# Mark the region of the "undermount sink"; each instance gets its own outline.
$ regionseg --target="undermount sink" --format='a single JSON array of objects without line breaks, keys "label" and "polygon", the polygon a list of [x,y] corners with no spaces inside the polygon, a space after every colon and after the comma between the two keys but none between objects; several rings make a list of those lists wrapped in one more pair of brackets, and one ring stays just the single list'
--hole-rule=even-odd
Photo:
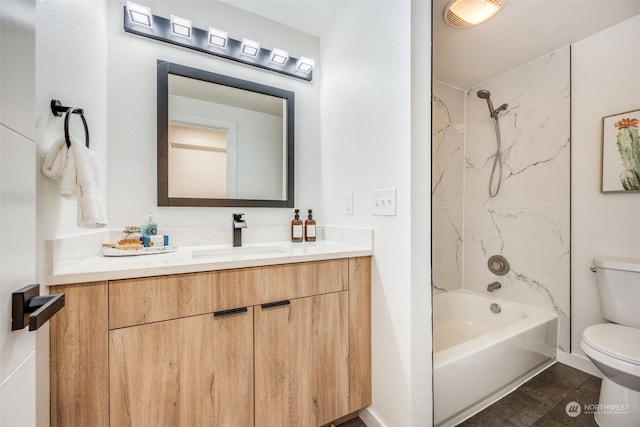
[{"label": "undermount sink", "polygon": [[208,258],[225,257],[247,255],[252,255],[275,254],[288,252],[288,249],[282,246],[254,246],[246,245],[248,246],[236,247],[224,247],[201,249],[192,250],[192,258]]}]

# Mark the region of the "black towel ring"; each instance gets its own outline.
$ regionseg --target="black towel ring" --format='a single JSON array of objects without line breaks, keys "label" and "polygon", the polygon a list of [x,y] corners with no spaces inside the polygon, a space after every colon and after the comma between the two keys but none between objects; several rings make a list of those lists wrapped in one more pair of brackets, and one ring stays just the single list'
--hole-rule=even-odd
[{"label": "black towel ring", "polygon": [[83,109],[71,107],[67,109],[65,117],[64,127],[65,129],[65,138],[68,149],[71,145],[69,130],[69,124],[70,116],[75,113],[79,115],[83,123],[85,132],[85,139],[86,147],[89,148],[89,132],[87,123],[83,113]]}]

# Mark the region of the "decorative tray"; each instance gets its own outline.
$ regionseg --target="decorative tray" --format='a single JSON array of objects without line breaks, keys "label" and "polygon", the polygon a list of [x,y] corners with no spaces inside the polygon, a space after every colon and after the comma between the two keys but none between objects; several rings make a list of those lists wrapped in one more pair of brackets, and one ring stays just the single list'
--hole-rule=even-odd
[{"label": "decorative tray", "polygon": [[160,246],[146,247],[135,249],[120,249],[111,247],[107,247],[103,246],[102,249],[103,256],[112,257],[129,256],[144,255],[175,252],[179,248],[175,245],[168,245],[166,246]]}]

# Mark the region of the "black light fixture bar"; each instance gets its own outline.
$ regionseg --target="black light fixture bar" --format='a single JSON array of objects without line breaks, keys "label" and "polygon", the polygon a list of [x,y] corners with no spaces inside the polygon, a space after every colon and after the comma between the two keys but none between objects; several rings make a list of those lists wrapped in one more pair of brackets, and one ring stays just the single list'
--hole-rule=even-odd
[{"label": "black light fixture bar", "polygon": [[304,72],[297,69],[298,58],[290,57],[283,66],[270,62],[271,50],[260,48],[256,58],[241,53],[242,42],[228,37],[226,48],[219,48],[209,43],[209,32],[192,26],[191,37],[189,38],[173,34],[171,30],[171,19],[163,18],[152,14],[152,23],[150,27],[136,23],[131,20],[126,6],[124,6],[124,30],[129,33],[145,37],[208,54],[279,73],[292,77],[308,81],[312,81],[312,71]]}]

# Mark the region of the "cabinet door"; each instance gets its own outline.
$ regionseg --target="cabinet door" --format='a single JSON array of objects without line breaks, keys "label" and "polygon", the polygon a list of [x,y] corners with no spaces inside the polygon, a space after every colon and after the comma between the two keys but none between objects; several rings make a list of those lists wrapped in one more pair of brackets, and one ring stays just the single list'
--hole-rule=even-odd
[{"label": "cabinet door", "polygon": [[355,412],[371,404],[372,397],[371,384],[371,263],[371,257],[362,257],[349,259],[349,322],[350,326],[349,351],[350,369],[349,367],[350,383],[349,395],[350,403],[350,412]]},{"label": "cabinet door", "polygon": [[108,427],[109,423],[108,396],[108,315],[107,282],[101,282],[52,287],[50,293],[65,293],[65,308],[50,319],[50,381],[51,427],[81,426]]},{"label": "cabinet door", "polygon": [[271,306],[255,306],[255,395],[256,403],[255,414],[256,426],[277,426],[306,427],[323,425],[349,413],[348,336],[348,293],[345,291],[292,300],[287,304]]},{"label": "cabinet door", "polygon": [[254,391],[253,386],[253,307],[241,312],[203,315],[114,330],[110,331],[110,426],[158,427],[164,426],[253,426]]}]

